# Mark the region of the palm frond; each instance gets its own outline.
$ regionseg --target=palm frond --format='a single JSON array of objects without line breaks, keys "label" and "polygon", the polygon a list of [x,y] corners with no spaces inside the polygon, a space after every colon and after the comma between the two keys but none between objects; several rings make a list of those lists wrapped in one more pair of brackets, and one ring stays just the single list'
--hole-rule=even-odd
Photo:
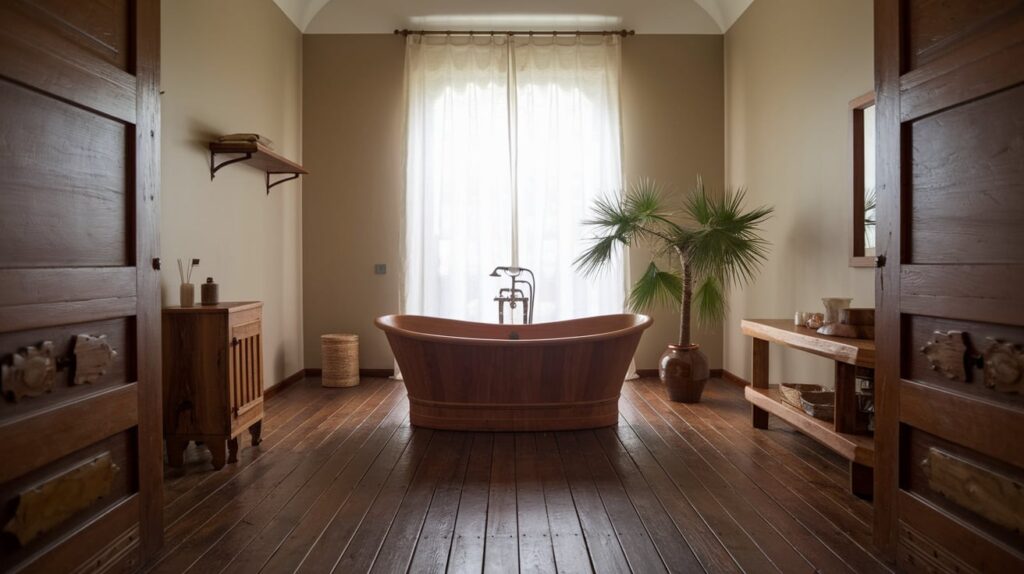
[{"label": "palm frond", "polygon": [[742,189],[734,193],[726,192],[716,196],[709,193],[700,185],[687,200],[686,213],[700,224],[685,235],[683,245],[685,255],[695,275],[701,278],[716,277],[724,284],[744,284],[750,281],[766,258],[768,245],[760,235],[760,225],[770,217],[774,209],[767,207],[760,207],[744,211],[745,193]]},{"label": "palm frond", "polygon": [[[585,274],[595,273],[613,257],[619,244],[628,245],[641,241],[651,245],[656,259],[680,263],[663,269],[652,262],[634,285],[629,298],[630,307],[639,312],[659,304],[678,305],[684,296],[681,275],[684,264],[691,272],[696,286],[692,296],[698,318],[705,323],[721,320],[726,314],[726,291],[729,286],[745,284],[752,280],[767,256],[769,244],[761,237],[761,226],[774,213],[771,207],[744,208],[746,193],[742,188],[734,193],[710,193],[699,175],[695,187],[684,201],[681,211],[675,212],[665,207],[665,194],[657,183],[649,179],[636,180],[620,198],[604,198],[595,202],[591,215],[584,223],[596,229],[597,233],[584,253],[575,260],[576,267]],[[683,226],[675,222],[677,215],[688,221]]]},{"label": "palm frond", "polygon": [[726,298],[722,283],[717,277],[709,276],[701,281],[693,294],[693,303],[697,311],[697,318],[701,324],[709,325],[724,319],[727,311]]},{"label": "palm frond", "polygon": [[874,187],[872,187],[867,189],[865,193],[864,216],[864,225],[867,227],[875,226],[876,222],[877,195]]},{"label": "palm frond", "polygon": [[642,179],[633,183],[628,191],[621,197],[603,197],[595,201],[588,219],[584,220],[584,225],[596,228],[597,235],[591,239],[588,248],[574,262],[575,267],[585,275],[593,275],[615,255],[615,243],[630,245],[639,240],[654,242],[668,238],[679,227],[669,219],[669,212],[663,208],[662,190],[654,180]]},{"label": "palm frond", "polygon": [[678,306],[682,297],[682,281],[677,274],[659,269],[657,265],[652,261],[645,272],[635,283],[629,298],[629,307],[636,312],[642,312],[659,305],[670,306]]},{"label": "palm frond", "polygon": [[597,274],[605,264],[611,260],[615,254],[615,248],[617,243],[626,243],[617,236],[610,235],[593,239],[589,247],[579,256],[574,261],[574,265],[584,276],[591,276]]}]

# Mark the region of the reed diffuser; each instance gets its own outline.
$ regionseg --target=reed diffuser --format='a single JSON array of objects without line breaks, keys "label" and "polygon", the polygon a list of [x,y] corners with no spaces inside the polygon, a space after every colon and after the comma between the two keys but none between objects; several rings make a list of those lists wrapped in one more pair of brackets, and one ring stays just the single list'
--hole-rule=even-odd
[{"label": "reed diffuser", "polygon": [[199,265],[200,261],[198,258],[191,259],[187,266],[181,258],[177,259],[180,281],[179,299],[181,307],[192,307],[195,303],[195,293],[194,286],[191,282],[191,276],[193,269]]}]

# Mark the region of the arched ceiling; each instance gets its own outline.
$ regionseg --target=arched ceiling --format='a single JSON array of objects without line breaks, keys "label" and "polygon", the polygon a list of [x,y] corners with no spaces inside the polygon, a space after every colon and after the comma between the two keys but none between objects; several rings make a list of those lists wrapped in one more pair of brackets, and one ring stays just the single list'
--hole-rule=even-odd
[{"label": "arched ceiling", "polygon": [[274,0],[302,32],[314,34],[347,33],[387,33],[400,28],[450,30],[513,29],[517,30],[542,29],[600,30],[626,28],[647,34],[722,34],[734,23],[753,0]]}]

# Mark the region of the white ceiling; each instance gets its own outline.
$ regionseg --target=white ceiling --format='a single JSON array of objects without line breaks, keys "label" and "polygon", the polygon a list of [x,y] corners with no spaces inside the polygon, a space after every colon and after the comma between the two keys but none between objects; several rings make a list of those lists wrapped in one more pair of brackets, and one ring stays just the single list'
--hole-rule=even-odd
[{"label": "white ceiling", "polygon": [[740,16],[753,0],[274,0],[302,32],[317,34],[344,33],[387,33],[400,28],[447,30],[493,29],[536,30],[542,29],[599,30],[627,28],[646,34],[723,34]]}]

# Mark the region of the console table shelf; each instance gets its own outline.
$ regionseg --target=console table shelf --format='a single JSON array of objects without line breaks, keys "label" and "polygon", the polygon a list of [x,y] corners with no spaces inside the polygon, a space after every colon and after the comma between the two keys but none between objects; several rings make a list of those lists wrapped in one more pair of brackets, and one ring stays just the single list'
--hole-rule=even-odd
[{"label": "console table shelf", "polygon": [[[268,195],[271,188],[308,173],[302,166],[276,153],[265,146],[255,142],[210,142],[209,146],[211,157],[210,170],[211,180],[215,177],[216,172],[225,166],[240,162],[244,162],[266,173],[266,188]],[[216,161],[218,154],[227,154],[236,156],[218,163]],[[271,182],[271,175],[285,175],[289,176]]]},{"label": "console table shelf", "polygon": [[812,417],[801,410],[784,402],[776,385],[766,389],[745,387],[745,397],[748,402],[780,418],[829,448],[846,459],[868,467],[874,467],[874,442],[872,436],[836,432],[831,423]]},{"label": "console table shelf", "polygon": [[[793,325],[791,320],[743,320],[741,324],[742,333],[753,338],[753,372],[751,386],[745,389],[745,399],[752,404],[752,423],[755,428],[767,429],[769,414],[777,416],[850,461],[851,490],[857,495],[867,498],[871,497],[874,460],[874,441],[871,435],[857,433],[857,418],[856,373],[858,368],[875,368],[875,346],[873,340],[854,339],[824,336],[811,329]],[[769,343],[778,344],[833,360],[835,364],[835,407],[834,424],[815,418],[783,401],[777,386],[769,386]]]}]

